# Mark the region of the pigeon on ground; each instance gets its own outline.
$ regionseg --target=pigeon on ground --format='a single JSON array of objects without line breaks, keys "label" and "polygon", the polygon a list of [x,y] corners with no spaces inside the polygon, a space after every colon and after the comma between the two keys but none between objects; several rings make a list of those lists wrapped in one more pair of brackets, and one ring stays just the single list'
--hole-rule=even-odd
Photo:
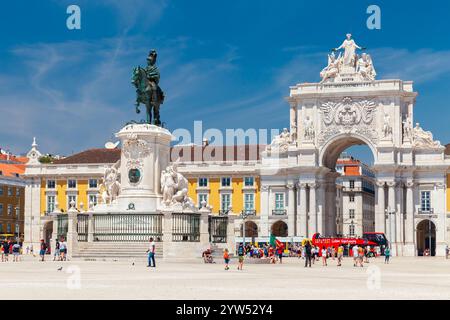
[{"label": "pigeon on ground", "polygon": [[132,265],[134,266],[135,264],[133,261]]},{"label": "pigeon on ground", "polygon": [[62,266],[57,269],[59,271],[60,271],[64,268]]}]

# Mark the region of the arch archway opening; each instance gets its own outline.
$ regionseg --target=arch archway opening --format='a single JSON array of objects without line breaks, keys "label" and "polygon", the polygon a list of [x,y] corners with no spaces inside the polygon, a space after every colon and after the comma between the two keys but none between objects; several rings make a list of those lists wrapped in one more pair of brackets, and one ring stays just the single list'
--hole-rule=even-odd
[{"label": "arch archway opening", "polygon": [[367,232],[375,232],[375,192],[376,174],[373,168],[376,153],[373,146],[362,137],[349,136],[345,135],[336,138],[326,144],[321,155],[321,164],[330,170],[323,177],[323,181],[329,187],[325,193],[325,206],[327,214],[324,223],[323,233],[329,236],[362,237]]},{"label": "arch archway opening", "polygon": [[288,226],[285,222],[281,221],[278,221],[274,223],[271,228],[271,232],[274,236],[283,237],[287,237],[288,235]]},{"label": "arch archway opening", "polygon": [[[253,238],[251,239],[258,237],[258,228],[257,224],[253,221],[246,221],[245,224],[245,237],[248,238]],[[243,229],[243,225],[241,224],[240,232],[240,236],[242,237],[244,236]]]},{"label": "arch archway opening", "polygon": [[43,228],[43,238],[47,244],[51,244],[50,243],[52,237],[53,229],[53,222],[51,221],[47,222],[46,222]]},{"label": "arch archway opening", "polygon": [[436,228],[434,222],[428,219],[421,221],[417,226],[417,254],[420,256],[424,256],[428,255],[435,256],[436,252]]}]

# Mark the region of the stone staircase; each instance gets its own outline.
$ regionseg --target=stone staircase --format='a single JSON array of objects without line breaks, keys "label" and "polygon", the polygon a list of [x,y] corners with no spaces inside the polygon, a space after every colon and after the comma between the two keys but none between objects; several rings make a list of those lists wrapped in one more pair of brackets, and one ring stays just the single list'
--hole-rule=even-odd
[{"label": "stone staircase", "polygon": [[[131,260],[146,260],[147,256],[146,252],[149,248],[149,242],[95,242],[91,243],[83,242],[78,242],[78,252],[72,254],[72,259],[75,259],[89,261],[108,261]],[[162,258],[163,254],[163,242],[156,242],[156,258]]]}]

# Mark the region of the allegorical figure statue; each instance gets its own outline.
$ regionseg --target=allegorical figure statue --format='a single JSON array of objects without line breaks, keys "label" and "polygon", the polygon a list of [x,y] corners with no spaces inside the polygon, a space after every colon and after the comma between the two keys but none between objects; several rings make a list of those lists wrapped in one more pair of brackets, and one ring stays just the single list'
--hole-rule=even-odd
[{"label": "allegorical figure statue", "polygon": [[153,124],[157,125],[161,125],[159,110],[161,105],[164,101],[164,94],[159,86],[160,74],[158,67],[156,65],[157,54],[156,50],[151,50],[147,58],[147,65],[144,69],[139,66],[134,68],[133,71],[132,83],[136,88],[136,112],[140,114],[139,105],[141,104],[145,104],[147,113],[146,122],[150,124],[152,123],[152,114],[153,116]]},{"label": "allegorical figure statue", "polygon": [[334,49],[334,51],[344,49],[343,61],[343,65],[346,66],[350,67],[354,67],[356,62],[356,54],[355,56],[356,49],[365,49],[360,47],[359,47],[352,38],[352,34],[347,34],[346,36],[346,40],[344,40],[340,47]]}]

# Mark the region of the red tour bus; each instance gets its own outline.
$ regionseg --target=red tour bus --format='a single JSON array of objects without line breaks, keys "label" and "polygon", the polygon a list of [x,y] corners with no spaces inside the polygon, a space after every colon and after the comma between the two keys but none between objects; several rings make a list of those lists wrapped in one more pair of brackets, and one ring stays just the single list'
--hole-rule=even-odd
[{"label": "red tour bus", "polygon": [[[322,250],[322,248],[334,247],[336,251],[341,244],[347,249],[351,249],[350,248],[356,245],[364,247],[369,246],[373,248],[378,246],[382,255],[384,250],[388,243],[384,233],[374,232],[368,232],[363,234],[363,238],[349,238],[327,237],[322,237],[319,233],[315,233],[312,238],[312,244]],[[348,254],[351,255],[351,250],[349,250]]]}]

